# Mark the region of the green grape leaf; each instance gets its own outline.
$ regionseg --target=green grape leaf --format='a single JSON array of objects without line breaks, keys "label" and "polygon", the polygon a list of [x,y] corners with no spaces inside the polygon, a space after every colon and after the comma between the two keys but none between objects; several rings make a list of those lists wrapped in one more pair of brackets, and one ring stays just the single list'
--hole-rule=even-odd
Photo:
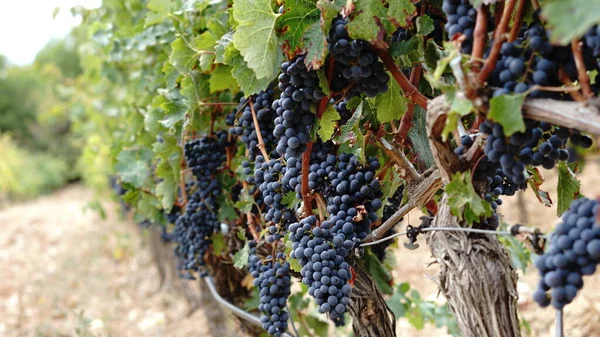
[{"label": "green grape leaf", "polygon": [[[322,320],[318,317],[309,315],[305,317],[305,319],[309,328],[314,331],[314,334],[310,334],[308,330],[301,336],[308,336],[315,335],[319,337],[329,337],[329,323]],[[306,329],[302,324],[302,328]]]},{"label": "green grape leaf", "polygon": [[216,256],[220,255],[224,252],[226,251],[225,248],[226,247],[224,238],[222,233],[220,232],[216,232],[211,238],[213,250]]},{"label": "green grape leaf", "polygon": [[363,108],[366,103],[362,100],[347,123],[342,126],[339,135],[334,139],[338,143],[344,143],[355,138],[355,133],[354,131],[360,121],[362,117]]},{"label": "green grape leaf", "polygon": [[278,74],[280,65],[283,59],[279,46],[279,40],[276,33],[276,23],[277,19],[280,15],[273,12],[270,0],[239,0],[234,2],[233,7],[233,18],[238,24],[237,28],[233,35],[233,40],[236,47],[240,52],[247,64],[249,68],[255,72],[257,78],[273,79]]},{"label": "green grape leaf", "polygon": [[141,193],[135,209],[136,211],[136,217],[149,220],[155,222],[160,222],[164,216],[159,210],[160,208],[160,204],[157,199],[153,196],[147,193]]},{"label": "green grape leaf", "polygon": [[227,64],[226,59],[226,51],[229,49],[234,47],[232,43],[233,41],[233,32],[228,32],[221,37],[217,42],[214,48],[215,50],[215,63]]},{"label": "green grape leaf", "polygon": [[270,84],[271,80],[268,78],[263,78],[261,79],[257,78],[255,72],[247,66],[247,64],[237,50],[236,53],[228,58],[228,63],[233,67],[232,74],[237,81],[242,90],[247,97],[253,94],[255,94],[266,88]]},{"label": "green grape leaf", "polygon": [[153,144],[153,151],[159,159],[159,162],[156,167],[156,174],[157,178],[162,178],[161,182],[157,184],[156,195],[161,201],[163,210],[169,211],[174,203],[177,196],[181,165],[181,148],[178,146],[176,137],[171,134],[163,134],[163,138],[161,142],[157,142]]},{"label": "green grape leaf", "polygon": [[209,82],[210,84],[210,94],[218,91],[229,90],[235,93],[239,88],[238,84],[233,76],[231,67],[224,65],[220,65],[211,73]]},{"label": "green grape leaf", "polygon": [[481,217],[492,215],[492,209],[490,205],[479,196],[472,185],[469,172],[464,172],[462,173],[456,173],[452,178],[451,182],[446,185],[445,191],[447,195],[448,204],[453,215],[457,217],[460,221],[464,220],[469,224],[479,221]]},{"label": "green grape leaf", "polygon": [[405,113],[407,109],[407,105],[406,98],[401,93],[401,89],[396,81],[389,81],[390,88],[384,93],[380,94],[376,97],[374,106],[377,112],[377,118],[380,123],[386,123],[391,121],[400,119]]},{"label": "green grape leaf", "polygon": [[296,197],[296,193],[294,191],[290,191],[283,195],[281,202],[282,205],[288,207],[288,208],[292,208],[291,206],[295,204],[298,201]]},{"label": "green grape leaf", "polygon": [[153,25],[159,23],[169,16],[171,12],[176,9],[176,3],[171,0],[150,0],[147,6],[149,10],[146,15],[145,24],[147,26]]},{"label": "green grape leaf", "polygon": [[171,63],[165,62],[163,66],[162,70],[165,75],[165,81],[167,89],[171,90],[176,88],[177,84],[177,79],[179,78],[180,74]]},{"label": "green grape leaf", "polygon": [[333,105],[329,104],[328,105],[321,118],[319,124],[318,134],[324,142],[325,141],[330,140],[334,133],[336,125],[337,125],[336,121],[340,120],[340,115],[335,109]]},{"label": "green grape leaf", "polygon": [[284,41],[283,45],[283,49],[290,59],[296,55],[302,53],[305,49],[304,42],[307,30],[313,27],[315,24],[318,25],[320,31],[320,12],[317,8],[315,2],[304,0],[286,0],[284,3],[284,12],[277,20],[277,29],[282,31],[282,37]]},{"label": "green grape leaf", "polygon": [[434,20],[430,17],[426,15],[425,15],[418,17],[416,22],[417,26],[417,33],[425,36],[433,32],[435,28],[434,24]]},{"label": "green grape leaf", "polygon": [[307,29],[305,35],[305,43],[307,51],[305,59],[305,63],[307,67],[311,69],[315,69],[319,68],[323,65],[325,58],[327,49],[327,45],[325,37],[320,22],[316,22]]},{"label": "green grape leaf", "polygon": [[550,31],[553,42],[563,45],[565,45],[582,36],[593,26],[600,23],[600,2],[596,0],[556,0],[545,4],[542,8],[542,15],[551,27]]},{"label": "green grape leaf", "polygon": [[[416,14],[416,7],[411,0],[395,0],[393,1],[388,1],[389,7],[387,14],[387,18],[394,23],[396,29],[399,26],[403,26],[409,23],[414,15]],[[422,33],[419,27],[418,33],[423,35],[427,35],[429,33]],[[420,24],[417,22],[418,26]]]},{"label": "green grape leaf", "polygon": [[160,122],[163,126],[169,129],[173,127],[178,123],[183,120],[184,120],[187,112],[187,107],[184,103],[182,99],[171,100],[171,101],[167,100],[159,106],[165,111],[165,118]]},{"label": "green grape leaf", "polygon": [[[507,236],[499,236],[498,239],[505,247],[508,252],[511,259],[512,264],[515,268],[520,269],[525,273],[526,273],[528,267],[531,262],[531,255],[530,251],[518,238],[514,236],[509,235]],[[505,231],[509,229],[506,223],[502,223],[499,229]]]},{"label": "green grape leaf", "polygon": [[181,90],[180,92],[183,97],[183,101],[190,111],[194,112],[198,107],[200,102],[209,96],[209,75],[200,73],[198,70],[193,70],[186,76],[185,76],[181,83]]},{"label": "green grape leaf", "polygon": [[350,38],[366,40],[370,42],[377,42],[378,38],[382,33],[382,29],[379,23],[381,19],[386,17],[387,11],[382,1],[378,0],[368,0],[364,1],[360,1],[354,2],[354,15],[346,27]]},{"label": "green grape leaf", "polygon": [[490,100],[490,110],[488,116],[490,119],[502,125],[506,136],[510,136],[517,132],[524,132],[526,129],[521,108],[522,108],[526,94],[522,94],[506,95],[502,95],[494,97]]},{"label": "green grape leaf", "polygon": [[247,265],[248,261],[250,248],[249,249],[249,244],[250,243],[246,242],[241,250],[240,250],[234,254],[234,267],[240,269]]},{"label": "green grape leaf", "polygon": [[116,158],[117,161],[114,167],[115,173],[120,177],[122,181],[130,184],[137,188],[141,188],[150,176],[150,169],[147,162],[147,158],[143,158],[143,150],[122,150]]},{"label": "green grape leaf", "polygon": [[426,111],[419,106],[415,104],[413,115],[413,126],[409,130],[408,135],[415,153],[423,164],[427,167],[432,167],[435,163],[427,135],[426,116]]},{"label": "green grape leaf", "polygon": [[575,175],[569,166],[564,162],[560,162],[558,165],[558,172],[559,170],[558,179],[557,192],[558,196],[557,207],[557,215],[561,215],[567,210],[568,210],[572,201],[580,196],[580,187],[581,183],[575,176]]},{"label": "green grape leaf", "polygon": [[169,61],[179,72],[184,74],[189,72],[193,67],[196,63],[198,54],[186,41],[183,37],[178,37],[171,45],[171,52],[169,56]]},{"label": "green grape leaf", "polygon": [[463,95],[459,95],[455,88],[448,86],[445,94],[447,101],[450,106],[450,109],[447,115],[446,123],[444,128],[442,131],[442,138],[445,142],[448,135],[457,127],[457,123],[460,117],[465,116],[472,112],[474,109],[472,102]]}]

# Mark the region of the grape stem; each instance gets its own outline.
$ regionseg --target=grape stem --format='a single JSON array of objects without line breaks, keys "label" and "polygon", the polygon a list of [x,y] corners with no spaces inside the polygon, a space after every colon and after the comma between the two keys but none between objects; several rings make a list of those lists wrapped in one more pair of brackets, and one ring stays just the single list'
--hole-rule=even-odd
[{"label": "grape stem", "polygon": [[384,138],[380,138],[380,141],[383,146],[384,150],[394,161],[398,165],[406,172],[402,175],[407,181],[411,181],[420,177],[420,175],[414,167],[412,163],[407,158],[402,150],[395,148]]},{"label": "grape stem", "polygon": [[400,70],[392,57],[384,50],[378,48],[374,48],[374,50],[390,72],[396,81],[402,89],[406,97],[408,97],[411,101],[420,106],[424,109],[427,109],[428,102],[428,98],[421,93],[406,77]]},{"label": "grape stem", "polygon": [[203,106],[217,106],[230,105],[235,106],[239,105],[239,103],[231,102],[210,102],[198,101],[198,105]]},{"label": "grape stem", "polygon": [[511,28],[510,35],[508,41],[511,42],[515,41],[518,37],[524,18],[525,11],[527,6],[526,6],[529,0],[519,0],[519,6],[517,7],[517,11],[513,20],[513,24]]},{"label": "grape stem", "polygon": [[266,150],[259,125],[258,119],[254,108],[253,102],[249,99],[249,103],[251,110],[252,116],[256,134],[257,135],[258,143],[257,147],[258,147],[266,162],[270,160]]},{"label": "grape stem", "polygon": [[[251,211],[246,211],[248,212],[245,212],[249,228],[251,233],[254,240],[258,242],[260,239],[260,237],[254,225],[254,220],[252,216]],[[249,189],[248,188],[248,184],[246,181],[242,181],[242,183],[243,189],[245,193],[248,193]]]},{"label": "grape stem", "polygon": [[323,197],[320,193],[316,193],[315,196],[317,207],[319,214],[319,218],[322,223],[325,219],[325,216],[327,208],[327,205]]},{"label": "grape stem", "polygon": [[590,87],[590,82],[588,77],[586,73],[586,70],[581,51],[581,42],[575,39],[571,43],[571,47],[575,62],[578,74],[578,80],[582,89],[583,95],[585,99],[590,99],[593,95],[592,91]]},{"label": "grape stem", "polygon": [[[574,87],[574,85],[570,80],[568,76],[562,67],[559,70],[559,78],[562,82],[567,88]],[[585,102],[585,101],[584,97],[580,94],[578,90],[563,90],[569,92],[574,101],[581,102]]]},{"label": "grape stem", "polygon": [[[414,103],[410,102],[407,107],[407,111],[401,119],[399,127],[397,132],[397,136],[401,141],[403,145],[408,137],[408,131],[413,125],[414,107]],[[421,77],[422,69],[421,65],[416,65],[411,71],[409,81],[413,86],[417,87]]]},{"label": "grape stem", "polygon": [[303,203],[304,216],[308,216],[312,215],[312,202],[310,194],[310,190],[308,184],[309,165],[311,150],[312,152],[313,142],[307,143],[307,147],[305,151],[302,155],[302,174],[301,191]]},{"label": "grape stem", "polygon": [[[408,190],[408,200],[410,200],[380,226],[370,233],[363,241],[364,243],[380,239],[388,230],[396,225],[407,214],[415,207],[425,205],[443,185],[440,170],[434,167],[428,171],[429,175],[416,186],[418,187]],[[422,178],[425,174],[420,177]]]},{"label": "grape stem", "polygon": [[480,65],[479,59],[480,61],[483,57],[487,35],[487,25],[488,9],[487,5],[481,5],[477,11],[477,16],[474,31],[473,33],[474,37],[473,48],[471,58],[475,63],[473,64]]},{"label": "grape stem", "polygon": [[494,36],[494,42],[492,46],[491,50],[482,70],[478,73],[477,79],[478,83],[483,84],[487,79],[490,74],[494,69],[497,61],[500,54],[501,47],[503,43],[506,38],[505,34],[506,34],[515,5],[516,0],[506,0],[504,10],[499,24],[496,29]]},{"label": "grape stem", "polygon": [[535,10],[536,10],[540,9],[540,5],[538,0],[531,0],[532,5],[534,9]]}]

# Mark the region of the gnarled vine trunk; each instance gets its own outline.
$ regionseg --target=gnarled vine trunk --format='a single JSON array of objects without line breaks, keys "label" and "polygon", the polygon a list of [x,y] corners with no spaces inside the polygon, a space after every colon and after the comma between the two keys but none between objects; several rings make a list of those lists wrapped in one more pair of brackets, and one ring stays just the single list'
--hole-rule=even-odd
[{"label": "gnarled vine trunk", "polygon": [[[511,265],[508,254],[496,236],[459,232],[435,232],[428,232],[427,242],[434,257],[440,266],[439,286],[455,316],[463,337],[520,337],[519,322],[517,312],[517,275]],[[448,109],[442,96],[430,101],[427,118],[429,140],[438,167],[445,183],[448,183],[453,173],[464,170],[465,166],[451,150],[447,142],[442,141],[441,132],[446,122],[446,114]],[[431,227],[459,227],[463,225],[451,213],[448,204],[448,197],[444,195],[439,204],[438,212]]]},{"label": "gnarled vine trunk", "polygon": [[354,286],[351,293],[348,310],[353,319],[353,329],[355,337],[391,337],[396,336],[396,332],[395,317],[385,302],[380,291],[365,269],[359,266],[355,271],[355,275]]}]

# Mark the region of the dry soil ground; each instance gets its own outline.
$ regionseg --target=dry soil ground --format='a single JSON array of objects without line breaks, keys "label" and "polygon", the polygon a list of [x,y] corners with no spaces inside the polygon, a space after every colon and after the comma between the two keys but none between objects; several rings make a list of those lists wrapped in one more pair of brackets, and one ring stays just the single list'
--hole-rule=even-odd
[{"label": "dry soil ground", "polygon": [[[104,204],[110,217],[103,220],[93,211],[84,209],[94,197],[92,192],[80,186],[74,185],[39,199],[0,210],[0,276],[0,336],[116,336],[190,336],[211,337],[203,308],[186,317],[188,306],[182,298],[170,291],[158,291],[159,281],[146,242],[135,225],[118,217],[116,208],[110,201]],[[568,337],[585,337],[600,336],[600,273],[585,279],[586,288],[566,311],[565,323]],[[418,251],[396,250],[399,265],[394,274],[396,281],[408,281],[426,298],[443,302],[434,284],[424,276],[437,274],[435,265],[427,267],[431,259],[425,244]],[[529,298],[535,287],[537,276],[533,269],[521,276],[519,286],[521,316],[530,326],[527,336],[553,336],[553,311],[538,309]],[[523,197],[530,224],[548,232],[556,222],[555,208],[548,209],[537,202],[529,190]],[[597,196],[600,190],[598,175],[600,171],[600,158],[592,158],[580,177],[582,181],[582,192],[589,196]],[[398,325],[398,335],[404,337],[445,336],[444,329],[429,327],[417,332],[403,318]],[[501,210],[508,223],[516,223],[520,218],[518,197],[507,198]],[[547,178],[545,189],[552,191],[556,185],[556,175],[552,172],[544,172]],[[417,223],[419,214],[412,212],[405,222]],[[224,330],[217,337],[228,337],[238,335]],[[551,193],[555,201],[557,194]]]}]

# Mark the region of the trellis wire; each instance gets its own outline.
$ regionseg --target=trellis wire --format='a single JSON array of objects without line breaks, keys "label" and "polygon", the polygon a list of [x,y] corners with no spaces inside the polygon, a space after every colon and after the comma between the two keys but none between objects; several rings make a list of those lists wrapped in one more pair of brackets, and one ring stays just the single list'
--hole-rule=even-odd
[{"label": "trellis wire", "polygon": [[[439,231],[446,231],[467,232],[484,234],[501,235],[514,235],[509,231],[505,231],[489,230],[469,228],[455,227],[434,227],[432,228],[425,228],[421,229],[422,232]],[[405,232],[396,233],[384,238],[374,241],[366,243],[361,243],[360,247],[370,246],[373,245],[390,240],[397,237],[406,235],[409,231],[403,231]],[[540,237],[547,237],[544,235],[540,235]]]},{"label": "trellis wire", "polygon": [[[203,278],[208,287],[211,294],[216,301],[229,310],[234,314],[239,317],[256,325],[262,328],[262,324],[257,316],[251,314],[245,311],[230,303],[220,296],[216,290],[214,284],[212,277],[208,276],[203,277]],[[284,332],[281,336],[286,337],[298,337]]]}]

